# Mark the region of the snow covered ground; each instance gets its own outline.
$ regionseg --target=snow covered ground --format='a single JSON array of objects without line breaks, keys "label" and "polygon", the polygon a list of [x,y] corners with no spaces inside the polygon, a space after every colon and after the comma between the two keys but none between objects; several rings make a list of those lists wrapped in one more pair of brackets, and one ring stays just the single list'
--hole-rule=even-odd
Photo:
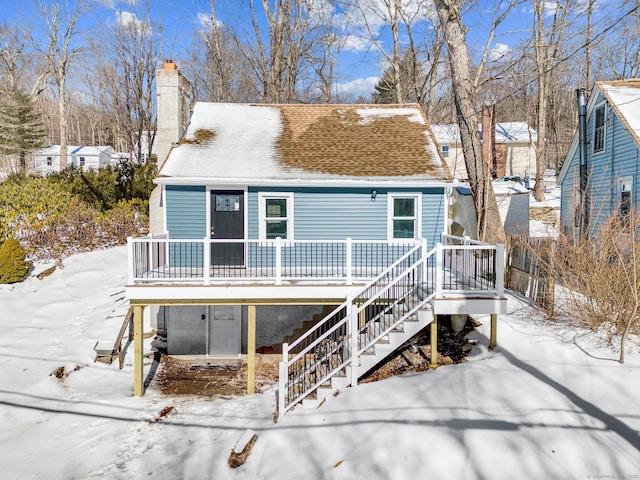
[{"label": "snow covered ground", "polygon": [[[521,299],[510,297],[508,315],[500,316],[497,350],[487,351],[488,319],[473,335],[479,338],[468,363],[389,379],[348,389],[316,410],[295,409],[277,424],[272,423],[276,395],[272,389],[255,396],[232,399],[174,398],[149,391],[143,398],[132,398],[132,348],[122,371],[118,366],[92,362],[95,341],[114,338],[119,327],[126,267],[126,248],[119,248],[76,255],[64,261],[64,268],[41,280],[32,277],[21,284],[0,286],[0,479],[6,479],[342,479],[555,479],[640,478],[640,352],[637,346],[630,348],[625,365],[617,364],[616,355],[593,334],[573,324],[547,322]],[[226,465],[230,450],[248,428],[259,436],[245,465],[233,470]],[[69,374],[61,381],[49,374],[62,365]],[[165,407],[175,407],[165,418],[155,421]]]}]

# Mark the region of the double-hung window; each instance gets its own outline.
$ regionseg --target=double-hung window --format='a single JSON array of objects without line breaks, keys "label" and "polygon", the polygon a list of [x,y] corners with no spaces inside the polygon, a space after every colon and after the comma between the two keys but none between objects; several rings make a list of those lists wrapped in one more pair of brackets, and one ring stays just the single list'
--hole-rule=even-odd
[{"label": "double-hung window", "polygon": [[388,240],[401,239],[417,239],[421,237],[421,194],[388,194]]},{"label": "double-hung window", "polygon": [[618,209],[619,215],[624,217],[628,216],[632,207],[632,177],[625,177],[618,180]]},{"label": "double-hung window", "polygon": [[449,146],[447,145],[442,145],[441,147],[441,151],[444,158],[448,158],[449,156]]},{"label": "double-hung window", "polygon": [[260,220],[259,229],[259,237],[263,240],[270,240],[279,237],[284,240],[293,240],[293,193],[281,193],[259,193],[259,216]]},{"label": "double-hung window", "polygon": [[603,152],[605,148],[605,120],[606,114],[605,104],[602,104],[595,109],[594,128],[593,153]]}]

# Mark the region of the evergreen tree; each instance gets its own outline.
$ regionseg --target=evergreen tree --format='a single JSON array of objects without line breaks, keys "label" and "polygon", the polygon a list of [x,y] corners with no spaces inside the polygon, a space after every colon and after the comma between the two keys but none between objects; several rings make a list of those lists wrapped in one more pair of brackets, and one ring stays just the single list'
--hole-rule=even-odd
[{"label": "evergreen tree", "polygon": [[16,90],[0,95],[0,153],[7,155],[16,155],[19,160],[19,170],[26,174],[26,160],[29,153],[42,146],[42,140],[45,135],[44,128],[41,117],[34,107],[32,96],[22,91]]}]

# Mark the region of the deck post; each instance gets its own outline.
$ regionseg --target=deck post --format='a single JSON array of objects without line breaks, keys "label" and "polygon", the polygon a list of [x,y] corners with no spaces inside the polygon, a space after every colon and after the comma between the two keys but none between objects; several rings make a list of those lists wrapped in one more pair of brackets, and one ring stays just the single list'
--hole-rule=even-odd
[{"label": "deck post", "polygon": [[275,255],[275,281],[276,285],[282,285],[282,237],[276,237],[275,242],[275,246],[276,250]]},{"label": "deck post", "polygon": [[426,256],[428,252],[428,246],[427,239],[423,238],[421,240],[421,258],[424,262],[422,266],[422,278],[421,280],[424,285],[428,284],[428,268]]},{"label": "deck post", "polygon": [[[464,248],[462,253],[463,261],[463,278],[466,283],[469,278],[470,263],[472,253],[472,249]],[[470,239],[469,235],[464,237],[463,245],[466,247],[470,245]]]},{"label": "deck post", "polygon": [[211,276],[211,245],[208,238],[205,237],[203,241],[203,281],[205,285],[210,284]]},{"label": "deck post", "polygon": [[438,321],[438,317],[435,313],[433,316],[433,320],[430,325],[430,337],[431,355],[430,359],[429,368],[434,368],[438,367],[438,362],[437,339]]},{"label": "deck post", "polygon": [[352,245],[353,247],[352,239],[348,237],[346,240],[346,284],[351,286],[352,282]]},{"label": "deck post", "polygon": [[493,350],[497,345],[497,314],[491,314],[490,338],[489,349],[489,350]]},{"label": "deck post", "polygon": [[277,414],[279,419],[285,412],[285,404],[288,388],[288,350],[289,348],[288,343],[283,343],[282,348],[282,360],[279,365],[278,400],[278,409]]},{"label": "deck post", "polygon": [[352,297],[347,297],[348,310],[347,315],[349,319],[347,323],[347,336],[349,343],[349,353],[351,377],[350,382],[352,386],[357,386],[357,375],[354,366],[357,359],[356,355],[358,351],[358,335],[359,327],[358,329],[359,316],[354,305]]},{"label": "deck post", "polygon": [[442,294],[444,279],[444,267],[443,244],[439,242],[436,246],[436,263],[435,280],[436,282],[434,295],[439,296]]},{"label": "deck post", "polygon": [[140,397],[144,395],[144,385],[143,362],[144,357],[143,346],[143,306],[139,305],[134,305],[133,322],[133,328],[134,332],[133,336],[134,350],[134,390],[133,394]]},{"label": "deck post", "polygon": [[248,305],[248,321],[247,344],[248,355],[247,358],[247,392],[250,396],[255,393],[255,368],[256,346],[256,305]]},{"label": "deck post", "polygon": [[496,284],[497,293],[501,298],[504,294],[504,286],[505,264],[505,249],[504,244],[500,243],[496,245]]},{"label": "deck post", "polygon": [[135,259],[134,260],[133,238],[128,236],[127,241],[127,245],[128,267],[128,283],[129,285],[133,284]]}]

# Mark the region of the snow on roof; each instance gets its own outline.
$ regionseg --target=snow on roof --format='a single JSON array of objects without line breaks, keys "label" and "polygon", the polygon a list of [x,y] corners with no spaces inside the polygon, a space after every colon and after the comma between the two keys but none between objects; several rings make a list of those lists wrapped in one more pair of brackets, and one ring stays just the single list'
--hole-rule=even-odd
[{"label": "snow on roof", "polygon": [[640,79],[629,79],[623,80],[601,82],[596,83],[627,128],[635,138],[637,143],[640,144]]},{"label": "snow on roof", "polygon": [[[500,122],[496,124],[496,143],[527,142],[535,142],[537,139],[537,132],[533,129],[525,122]],[[445,124],[443,125],[433,125],[432,129],[438,143],[446,144],[451,143],[461,143],[458,124]],[[482,134],[482,126],[480,123],[477,130]]]},{"label": "snow on roof", "polygon": [[442,162],[426,119],[418,105],[271,105],[211,103],[199,102],[195,106],[189,127],[181,144],[173,148],[159,173],[158,183],[186,182],[201,182],[203,178],[215,178],[221,182],[264,181],[361,181],[378,180],[409,181],[450,180],[448,167]]},{"label": "snow on roof", "polygon": [[[67,155],[86,155],[84,156],[98,155],[102,153],[107,153],[109,156],[115,152],[111,146],[79,146],[67,145]],[[40,149],[35,152],[36,155],[60,155],[60,145],[51,145]]]}]

